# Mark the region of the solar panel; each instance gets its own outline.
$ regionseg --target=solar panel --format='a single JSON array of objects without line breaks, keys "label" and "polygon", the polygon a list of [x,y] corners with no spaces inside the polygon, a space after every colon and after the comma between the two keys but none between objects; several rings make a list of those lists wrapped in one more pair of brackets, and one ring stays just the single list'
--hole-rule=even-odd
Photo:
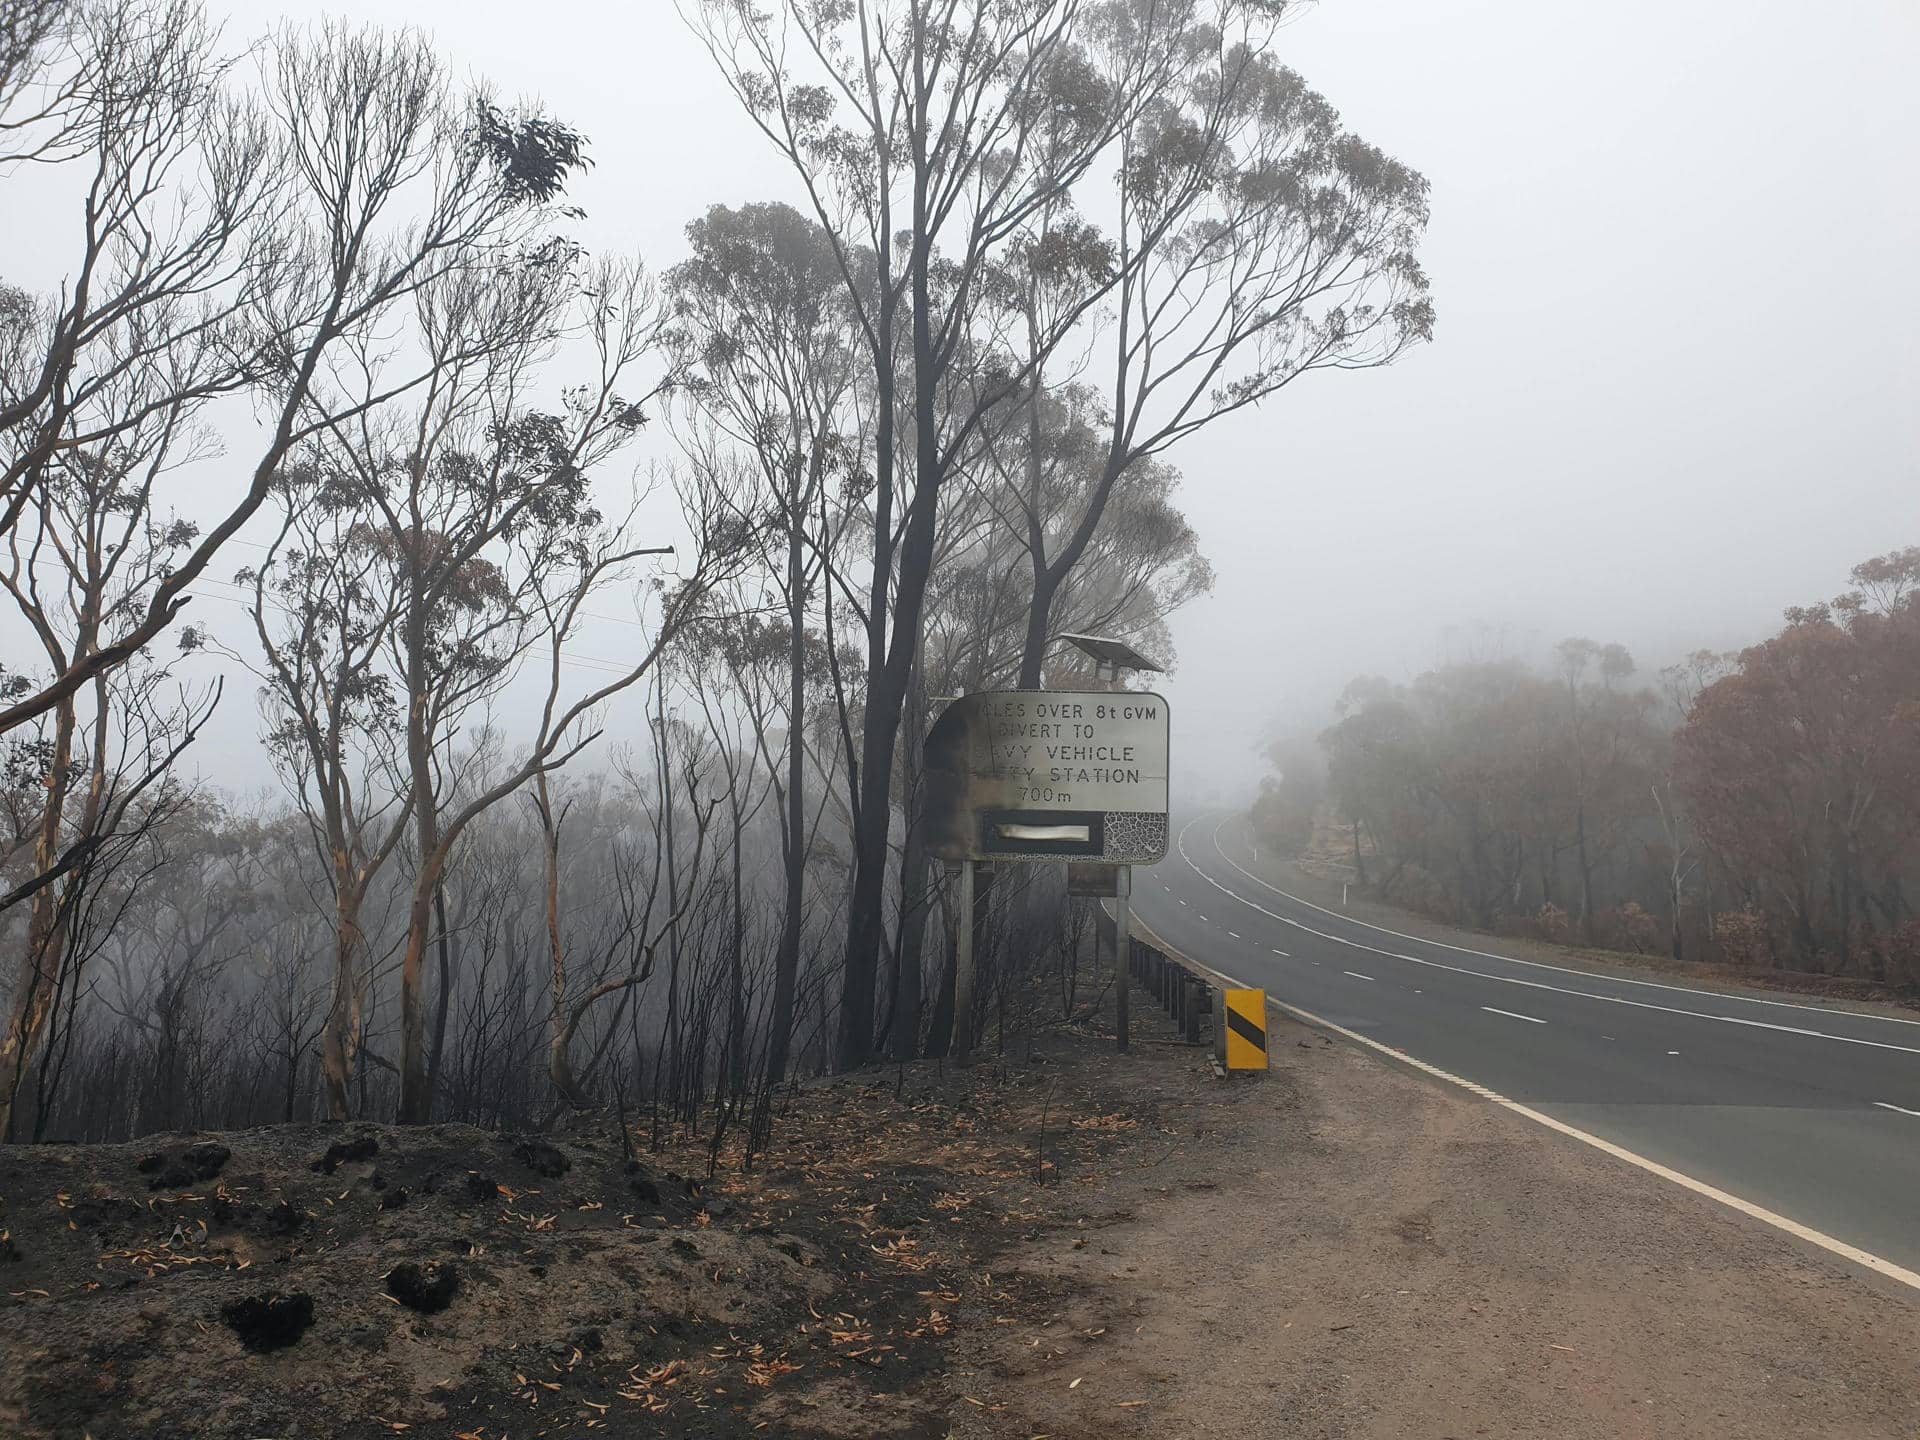
[{"label": "solar panel", "polygon": [[1125,642],[1111,638],[1080,634],[1063,634],[1058,638],[1075,646],[1100,663],[1124,669],[1161,673],[1162,667]]}]

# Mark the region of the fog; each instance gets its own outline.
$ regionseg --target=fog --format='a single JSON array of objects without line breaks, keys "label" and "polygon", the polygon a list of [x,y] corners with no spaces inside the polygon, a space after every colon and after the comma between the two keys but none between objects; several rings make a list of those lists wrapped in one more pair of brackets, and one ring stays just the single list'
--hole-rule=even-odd
[{"label": "fog", "polygon": [[[1463,651],[1534,655],[1570,633],[1626,643],[1647,670],[1696,647],[1734,648],[1767,634],[1783,606],[1833,594],[1853,562],[1920,537],[1916,490],[1920,205],[1910,178],[1920,170],[1920,11],[1895,0],[1829,6],[1680,3],[1574,7],[1509,0],[1442,6],[1419,0],[1335,0],[1301,11],[1281,42],[1289,62],[1341,108],[1345,121],[1432,181],[1432,225],[1422,250],[1439,311],[1436,339],[1385,370],[1310,375],[1261,407],[1208,428],[1171,457],[1186,475],[1181,498],[1217,574],[1217,590],[1172,619],[1178,670],[1160,685],[1176,707],[1180,778],[1205,792],[1239,788],[1259,772],[1262,735],[1323,724],[1339,688],[1356,673],[1403,679]],[[684,254],[683,225],[711,204],[798,198],[790,175],[742,115],[671,4],[552,10],[432,2],[408,10],[454,63],[516,95],[538,96],[591,138],[595,169],[574,188],[590,248],[639,254],[662,270]],[[245,673],[208,655],[194,669],[231,672],[227,704],[196,764],[227,786],[270,785]],[[391,22],[387,6],[233,7],[231,38],[324,13]],[[53,281],[58,253],[13,214],[6,225],[11,266]],[[634,632],[612,625],[582,640],[582,652],[617,656]],[[242,610],[209,600],[198,618],[244,637]]]}]

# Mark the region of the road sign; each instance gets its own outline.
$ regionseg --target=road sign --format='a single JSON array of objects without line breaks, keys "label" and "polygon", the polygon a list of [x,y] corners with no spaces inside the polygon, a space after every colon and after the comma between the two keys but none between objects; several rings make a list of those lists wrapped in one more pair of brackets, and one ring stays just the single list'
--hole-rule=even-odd
[{"label": "road sign", "polygon": [[948,860],[1099,860],[1116,864],[1152,864],[1167,854],[1169,714],[1165,698],[1151,693],[1117,692],[1008,691],[978,693],[955,700],[936,719],[926,741],[927,822],[930,852]]},{"label": "road sign", "polygon": [[1120,894],[1119,865],[1097,861],[1069,861],[1067,867],[1067,893],[1071,895],[1111,898]]},{"label": "road sign", "polygon": [[1228,1070],[1266,1070],[1268,1065],[1266,1005],[1264,989],[1228,989],[1224,991],[1226,1035],[1226,1065]]}]

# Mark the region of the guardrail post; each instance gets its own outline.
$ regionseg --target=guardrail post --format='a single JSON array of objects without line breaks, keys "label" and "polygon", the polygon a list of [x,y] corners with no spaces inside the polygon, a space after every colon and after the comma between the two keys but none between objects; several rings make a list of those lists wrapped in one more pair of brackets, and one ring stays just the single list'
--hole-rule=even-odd
[{"label": "guardrail post", "polygon": [[1187,992],[1184,1019],[1184,1038],[1188,1044],[1198,1044],[1199,1036],[1201,1001],[1203,987],[1197,979],[1190,979],[1187,983]]}]

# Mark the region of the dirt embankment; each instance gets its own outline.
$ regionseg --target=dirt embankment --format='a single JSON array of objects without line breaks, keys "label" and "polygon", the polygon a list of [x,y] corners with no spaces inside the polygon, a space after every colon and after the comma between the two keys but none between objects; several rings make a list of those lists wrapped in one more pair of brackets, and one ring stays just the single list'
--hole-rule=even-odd
[{"label": "dirt embankment", "polygon": [[742,1174],[735,1153],[708,1184],[701,1147],[631,1160],[611,1119],[556,1137],[501,1136],[465,1127],[303,1126],[102,1146],[0,1150],[0,1436],[156,1440],[417,1435],[509,1440],[541,1436],[943,1436],[948,1429],[950,1357],[963,1336],[1036,1321],[1059,1303],[1054,1281],[998,1275],[1008,1249],[1084,1220],[1083,1187],[1060,1184],[1155,1134],[1157,1106],[1091,1037],[1068,1035],[1019,1063],[986,1063],[960,1075],[931,1064],[808,1088],[793,1099],[762,1165]]},{"label": "dirt embankment", "polygon": [[502,1137],[464,1128],[303,1127],[126,1146],[14,1150],[0,1162],[0,1435],[141,1440],[423,1436],[484,1440],[608,1436],[980,1437],[1385,1436],[1903,1436],[1920,1427],[1920,1313],[1907,1297],[1687,1193],[1298,1027],[1276,1023],[1272,1075],[1226,1086],[1151,1013],[1128,1057],[1095,1033],[1053,1035],[1028,1059],[956,1074],[928,1065],[809,1089],[794,1101],[766,1167],[693,1185],[694,1152],[628,1161],[611,1124],[560,1138]]}]

